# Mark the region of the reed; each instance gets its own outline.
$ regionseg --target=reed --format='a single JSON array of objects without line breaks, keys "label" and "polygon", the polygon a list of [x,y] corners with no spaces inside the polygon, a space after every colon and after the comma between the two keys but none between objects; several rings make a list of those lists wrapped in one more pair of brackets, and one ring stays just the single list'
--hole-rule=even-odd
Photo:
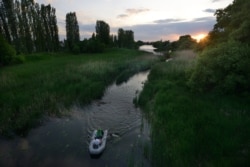
[{"label": "reed", "polygon": [[[0,69],[0,134],[7,136],[14,134],[24,135],[33,127],[41,122],[43,117],[50,116],[63,116],[69,107],[75,104],[84,105],[95,99],[102,97],[106,87],[110,84],[129,67],[133,68],[144,61],[148,62],[150,55],[146,56],[139,51],[122,49],[110,49],[104,53],[100,54],[69,55],[65,53],[45,53],[25,56],[26,60],[25,64],[7,67]],[[151,64],[158,59],[150,58],[150,62]],[[143,70],[144,66],[142,65],[139,70]]]},{"label": "reed", "polygon": [[192,63],[191,59],[177,58],[173,60],[165,63],[159,63],[152,68],[151,72],[138,101],[139,105],[143,108],[152,125],[152,159],[153,166],[231,166],[247,166],[250,156],[249,152],[250,124],[250,114],[249,96],[219,95],[211,92],[200,94],[191,92],[187,85],[189,68]]}]

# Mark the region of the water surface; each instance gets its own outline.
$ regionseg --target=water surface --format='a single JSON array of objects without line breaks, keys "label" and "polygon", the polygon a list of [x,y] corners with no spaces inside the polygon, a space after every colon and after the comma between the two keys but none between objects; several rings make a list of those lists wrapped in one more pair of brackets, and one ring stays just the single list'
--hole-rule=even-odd
[{"label": "water surface", "polygon": [[[108,166],[113,167],[142,166],[146,167],[150,165],[149,161],[144,156],[149,145],[150,141],[149,133],[150,128],[147,122],[143,117],[141,110],[133,105],[133,99],[137,96],[142,89],[143,85],[147,78],[149,72],[144,72],[134,75],[129,81],[118,86],[114,84],[107,88],[106,92],[103,98],[94,102],[87,106],[83,107],[75,106],[70,109],[70,116],[62,118],[51,118],[43,125],[34,129],[24,138],[17,138],[10,140],[0,139],[0,167],[10,166],[31,167],[57,166],[64,167],[72,166],[77,167],[104,167]],[[90,136],[93,130],[98,128],[108,129],[110,134],[114,134],[108,138],[106,148],[102,155],[98,158],[91,158],[88,152],[88,145],[90,141]]]},{"label": "water surface", "polygon": [[153,47],[153,45],[143,45],[141,46],[140,46],[139,50],[141,50],[152,53],[155,55],[159,55],[159,56],[163,54],[159,52],[154,51],[158,48]]}]

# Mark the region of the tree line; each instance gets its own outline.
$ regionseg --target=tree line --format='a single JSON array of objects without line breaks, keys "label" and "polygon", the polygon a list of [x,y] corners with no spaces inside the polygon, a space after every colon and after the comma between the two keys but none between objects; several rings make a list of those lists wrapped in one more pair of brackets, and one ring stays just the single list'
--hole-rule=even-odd
[{"label": "tree line", "polygon": [[66,34],[67,38],[65,42],[66,48],[70,51],[77,54],[78,53],[90,53],[103,52],[104,48],[110,47],[131,48],[129,49],[135,48],[134,36],[134,32],[131,30],[124,30],[120,27],[117,32],[118,36],[110,34],[110,28],[109,24],[104,21],[100,20],[96,21],[95,31],[89,39],[80,40],[79,27],[76,14],[75,12],[71,12],[66,15]]},{"label": "tree line", "polygon": [[59,41],[59,37],[56,14],[56,9],[49,5],[40,4],[40,5],[33,0],[0,0],[0,37],[1,45],[0,66],[9,64],[13,61],[13,57],[20,59],[21,57],[17,57],[14,55],[27,54],[37,52],[51,52],[58,51],[61,49],[75,53],[83,53],[88,52],[90,53],[103,52],[106,47],[114,47],[135,48],[134,37],[133,31],[120,29],[118,31],[118,37],[115,35],[110,35],[110,25],[101,20],[97,20],[96,25],[96,31],[90,39],[85,39],[81,41],[80,38],[79,27],[77,17],[75,12],[70,12],[66,14],[66,39],[62,42]]},{"label": "tree line", "polygon": [[56,9],[48,5],[40,5],[32,0],[0,0],[0,33],[7,41],[10,44],[14,47],[17,53],[25,53],[53,51],[57,51],[59,48],[59,42],[58,29],[56,15]]}]

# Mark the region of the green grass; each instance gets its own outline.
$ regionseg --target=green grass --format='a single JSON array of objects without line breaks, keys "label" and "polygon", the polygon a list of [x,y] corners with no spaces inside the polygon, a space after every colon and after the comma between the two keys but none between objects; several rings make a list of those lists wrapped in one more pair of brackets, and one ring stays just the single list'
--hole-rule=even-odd
[{"label": "green grass", "polygon": [[219,95],[211,93],[201,94],[196,94],[192,93],[187,85],[189,73],[188,72],[193,60],[191,57],[185,56],[185,52],[177,53],[177,57],[173,60],[166,63],[160,63],[153,67],[139,99],[139,105],[143,107],[152,125],[152,154],[153,166],[214,166],[248,166],[250,157],[249,151],[250,147],[250,111],[249,96],[232,96]]},{"label": "green grass", "polygon": [[[0,134],[7,136],[14,133],[17,133],[21,135],[27,132],[46,116],[61,116],[66,109],[74,104],[84,105],[90,102],[94,99],[100,98],[103,94],[106,87],[125,71],[132,68],[134,72],[148,68],[149,68],[156,59],[151,55],[146,55],[138,51],[122,49],[110,49],[104,53],[98,54],[71,55],[64,53],[44,53],[25,56],[26,62],[20,65],[11,66],[0,69]],[[122,79],[125,80],[133,74],[131,73]]]}]

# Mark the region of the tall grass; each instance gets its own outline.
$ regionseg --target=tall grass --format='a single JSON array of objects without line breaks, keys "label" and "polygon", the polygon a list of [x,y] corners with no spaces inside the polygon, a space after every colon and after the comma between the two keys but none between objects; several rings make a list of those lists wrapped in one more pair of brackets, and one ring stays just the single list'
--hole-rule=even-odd
[{"label": "tall grass", "polygon": [[50,116],[59,116],[63,114],[64,108],[67,108],[76,103],[82,105],[89,103],[94,99],[100,98],[103,94],[106,87],[116,78],[129,68],[134,68],[138,66],[138,64],[143,64],[140,68],[140,70],[150,66],[157,59],[150,58],[137,51],[121,49],[113,49],[101,54],[78,55],[78,56],[57,53],[53,54],[48,54],[46,53],[26,56],[26,63],[22,64],[23,65],[12,66],[0,69],[0,134],[7,135],[7,136],[13,133],[24,134],[31,128],[42,120],[42,117],[49,115]]},{"label": "tall grass", "polygon": [[161,63],[153,67],[139,99],[139,105],[143,107],[147,114],[152,124],[152,154],[153,166],[243,166],[248,166],[250,157],[249,151],[250,137],[250,122],[249,111],[250,107],[249,103],[250,99],[249,96],[240,97],[236,96],[220,96],[212,93],[202,94],[193,94],[187,85],[189,68],[192,64],[192,59],[180,58],[180,57],[166,63]]}]

